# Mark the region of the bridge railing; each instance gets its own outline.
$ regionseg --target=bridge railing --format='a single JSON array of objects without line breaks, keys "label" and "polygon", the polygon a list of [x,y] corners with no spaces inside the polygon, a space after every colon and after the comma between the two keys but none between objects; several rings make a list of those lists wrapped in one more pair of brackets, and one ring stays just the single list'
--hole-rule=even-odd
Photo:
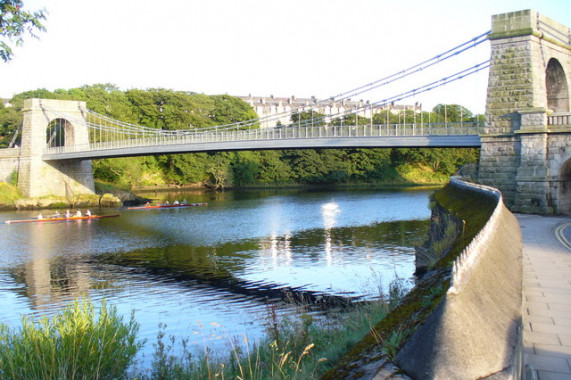
[{"label": "bridge railing", "polygon": [[169,131],[163,134],[157,134],[122,140],[93,142],[86,144],[46,148],[43,154],[73,153],[77,152],[94,151],[177,144],[198,144],[264,140],[320,139],[347,138],[394,137],[466,135],[479,135],[484,124],[480,122],[457,122],[459,123],[379,124],[349,125],[329,126],[291,125],[273,128],[261,129],[246,129],[220,130],[212,129],[205,131]]},{"label": "bridge railing", "polygon": [[547,124],[550,125],[571,125],[571,113],[568,112],[564,113],[560,112],[562,113],[554,113],[550,115],[547,116]]}]

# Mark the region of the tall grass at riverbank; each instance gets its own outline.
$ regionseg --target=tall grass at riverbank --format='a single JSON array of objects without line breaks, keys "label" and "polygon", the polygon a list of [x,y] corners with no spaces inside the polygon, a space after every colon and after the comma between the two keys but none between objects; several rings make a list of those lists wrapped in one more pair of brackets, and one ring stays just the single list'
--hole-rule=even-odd
[{"label": "tall grass at riverbank", "polygon": [[17,380],[54,379],[154,379],[166,380],[183,379],[317,379],[380,321],[404,294],[402,283],[393,283],[387,295],[383,294],[376,300],[328,312],[326,316],[310,313],[310,305],[300,305],[306,312],[299,318],[280,317],[274,305],[269,304],[266,325],[267,337],[257,342],[249,342],[247,337],[228,337],[228,351],[222,354],[215,354],[207,348],[197,355],[196,348],[190,346],[188,338],[183,337],[165,336],[166,326],[160,324],[151,367],[146,369],[138,369],[135,357],[144,344],[136,339],[139,326],[133,313],[128,321],[117,315],[116,308],[108,306],[103,302],[98,314],[89,300],[77,301],[50,319],[43,317],[37,320],[32,317],[23,317],[21,329],[12,329],[0,323],[0,378]]},{"label": "tall grass at riverbank", "polygon": [[0,182],[0,205],[11,205],[18,199],[22,197],[18,189],[15,185],[4,182]]},{"label": "tall grass at riverbank", "polygon": [[46,317],[36,320],[32,317],[23,317],[21,329],[11,329],[0,323],[0,378],[16,380],[53,379],[117,379],[122,378],[142,344],[135,339],[140,325],[135,322],[133,313],[128,322],[124,322],[122,317],[117,315],[116,308],[110,307],[103,303],[97,316],[91,301],[78,301],[50,319]]},{"label": "tall grass at riverbank", "polygon": [[225,355],[216,355],[207,349],[199,354],[193,354],[186,339],[172,336],[166,337],[163,331],[159,332],[153,356],[152,369],[145,371],[136,371],[130,375],[138,379],[159,379],[164,380],[187,379],[248,379],[252,380],[273,379],[318,379],[371,330],[404,295],[404,288],[401,282],[394,282],[387,295],[383,295],[377,300],[352,306],[350,310],[339,310],[330,312],[325,317],[306,313],[298,319],[279,317],[274,305],[268,305],[268,314],[266,324],[266,337],[260,341],[253,344],[245,336],[228,338],[228,351]]}]

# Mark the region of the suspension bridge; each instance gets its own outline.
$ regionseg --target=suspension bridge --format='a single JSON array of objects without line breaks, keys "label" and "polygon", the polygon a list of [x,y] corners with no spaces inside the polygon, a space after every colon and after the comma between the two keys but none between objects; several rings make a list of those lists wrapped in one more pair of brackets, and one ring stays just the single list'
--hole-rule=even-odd
[{"label": "suspension bridge", "polygon": [[[571,70],[570,64],[571,36],[569,29],[531,10],[492,17],[492,29],[421,62],[369,83],[283,114],[203,129],[165,130],[126,123],[88,110],[84,102],[32,99],[26,100],[22,133],[22,147],[11,155],[18,157],[20,189],[29,196],[60,194],[70,187],[77,193],[94,191],[90,159],[195,152],[246,150],[323,148],[440,147],[481,147],[479,181],[501,188],[508,205],[521,208],[531,203],[536,210],[545,213],[571,208],[566,184],[571,179],[571,152],[568,147],[570,124],[568,84]],[[359,124],[358,115],[372,109],[385,107],[467,78],[483,70],[489,70],[489,79],[485,122],[469,121],[432,123],[422,119],[408,124],[373,123],[372,111],[368,122]],[[386,94],[371,103],[332,115],[313,117],[272,128],[259,128],[268,124],[268,118],[294,120],[293,115],[312,114],[325,102],[345,100],[380,89]],[[491,54],[437,79],[426,79],[425,72],[464,55],[485,42],[491,42]],[[419,83],[406,91],[392,90],[405,79]],[[548,156],[558,148],[558,156]],[[0,152],[0,158],[8,154]]]},{"label": "suspension bridge", "polygon": [[[58,109],[57,103],[41,99],[37,105],[51,120],[58,120],[48,130],[47,142],[42,155],[42,160],[91,159],[156,154],[219,151],[272,149],[378,147],[479,147],[482,122],[436,123],[426,123],[419,117],[418,123],[374,124],[372,116],[369,123],[358,125],[358,115],[374,108],[388,108],[392,104],[462,79],[490,67],[488,58],[442,78],[358,107],[319,117],[271,128],[258,128],[270,121],[287,119],[292,120],[294,113],[316,113],[324,102],[343,101],[390,85],[450,60],[486,42],[490,32],[486,32],[422,62],[362,86],[287,112],[257,119],[203,129],[167,130],[146,127],[115,120],[86,109],[84,104],[77,103],[79,113],[70,114]],[[66,138],[72,125],[86,127],[88,140],[80,141]],[[348,125],[346,119],[354,117],[355,123]]]},{"label": "suspension bridge", "polygon": [[[165,131],[152,128],[134,127],[122,125],[109,128],[100,124],[89,124],[89,141],[85,143],[60,144],[53,141],[43,150],[42,159],[47,161],[77,159],[89,159],[159,154],[244,150],[285,149],[361,148],[398,147],[479,147],[481,143],[479,135],[483,122],[429,123],[409,124],[318,125],[312,126],[306,123],[298,125],[294,124],[273,128],[244,128],[240,126],[221,128],[216,127],[203,130],[183,130]],[[69,121],[65,118],[66,122],[56,125],[52,134],[65,140],[65,130]],[[53,113],[42,107],[48,113]]]}]

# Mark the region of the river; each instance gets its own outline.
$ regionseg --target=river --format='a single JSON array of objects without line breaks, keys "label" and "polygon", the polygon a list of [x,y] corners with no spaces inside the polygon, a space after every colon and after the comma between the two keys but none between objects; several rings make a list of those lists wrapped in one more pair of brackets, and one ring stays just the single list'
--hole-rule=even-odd
[{"label": "river", "polygon": [[[296,314],[295,300],[314,302],[349,298],[359,300],[375,298],[397,276],[412,285],[414,266],[414,247],[426,238],[430,216],[429,201],[430,190],[345,190],[341,191],[281,190],[253,190],[218,192],[187,191],[173,192],[147,192],[142,195],[162,201],[208,202],[207,206],[178,209],[144,210],[113,209],[93,210],[97,214],[120,213],[120,217],[86,221],[0,224],[2,242],[0,249],[0,323],[18,327],[21,315],[51,315],[78,297],[89,296],[96,305],[104,299],[127,318],[133,309],[140,326],[139,338],[148,340],[142,353],[149,359],[161,323],[166,325],[166,334],[187,337],[198,347],[219,347],[231,337],[246,335],[253,341],[263,335],[268,303],[276,305],[280,314]],[[0,221],[33,218],[38,212],[0,212]]]}]

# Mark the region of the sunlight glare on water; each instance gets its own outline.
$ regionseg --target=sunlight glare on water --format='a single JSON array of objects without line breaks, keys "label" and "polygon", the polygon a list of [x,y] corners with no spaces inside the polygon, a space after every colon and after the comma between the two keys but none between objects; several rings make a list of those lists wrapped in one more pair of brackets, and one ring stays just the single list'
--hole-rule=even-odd
[{"label": "sunlight glare on water", "polygon": [[[395,276],[409,280],[414,270],[414,245],[422,243],[428,230],[430,191],[278,191],[260,190],[256,191],[213,193],[157,193],[152,195],[161,200],[186,199],[190,202],[208,202],[208,206],[179,209],[137,210],[102,210],[98,213],[121,213],[120,217],[80,222],[1,224],[2,242],[0,253],[0,322],[15,326],[19,325],[21,314],[52,315],[78,297],[89,296],[97,305],[104,299],[126,317],[134,310],[137,321],[141,324],[140,338],[148,340],[143,353],[149,359],[160,322],[167,325],[166,333],[188,338],[199,347],[225,347],[229,337],[247,335],[251,341],[263,336],[268,303],[276,304],[279,314],[296,313],[296,307],[283,295],[300,293],[365,299],[377,296],[379,287],[386,289]],[[33,218],[34,212],[0,212],[0,221]]]}]

